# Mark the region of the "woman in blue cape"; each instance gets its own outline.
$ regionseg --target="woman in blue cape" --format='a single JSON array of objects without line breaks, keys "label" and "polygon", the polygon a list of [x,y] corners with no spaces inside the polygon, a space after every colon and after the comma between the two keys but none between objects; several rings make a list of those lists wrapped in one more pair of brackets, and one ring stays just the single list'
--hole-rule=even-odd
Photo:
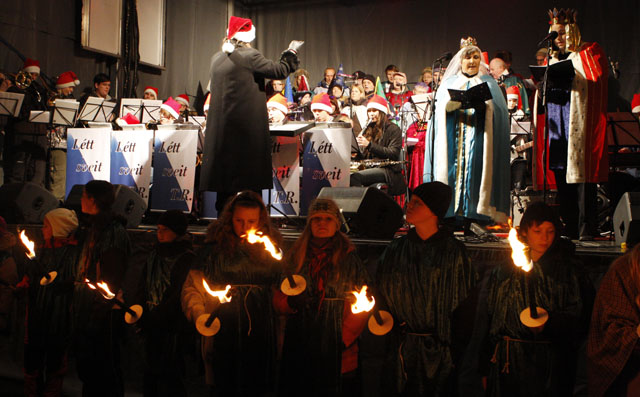
[{"label": "woman in blue cape", "polygon": [[[452,59],[443,77],[443,82],[436,96],[436,107],[435,116],[431,123],[426,140],[424,175],[424,182],[439,181],[453,187],[453,199],[445,217],[461,217],[473,220],[504,220],[509,204],[509,129],[507,108],[505,98],[495,80],[488,74],[487,67],[481,62],[483,58],[474,38],[461,39],[461,49]],[[490,99],[473,101],[466,103],[451,100],[449,89],[465,90],[483,83],[487,84],[491,95]]]}]

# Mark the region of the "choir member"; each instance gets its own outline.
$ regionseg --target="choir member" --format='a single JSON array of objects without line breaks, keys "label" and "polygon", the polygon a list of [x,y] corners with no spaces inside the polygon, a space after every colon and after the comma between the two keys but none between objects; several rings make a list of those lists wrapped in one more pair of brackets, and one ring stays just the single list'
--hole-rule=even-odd
[{"label": "choir member", "polygon": [[[523,271],[508,260],[491,270],[487,283],[486,300],[480,299],[486,306],[481,305],[479,311],[486,320],[488,330],[480,360],[481,373],[487,376],[486,389],[488,396],[553,396],[571,395],[576,378],[576,363],[579,358],[579,348],[586,334],[593,295],[593,291],[587,277],[582,272],[581,265],[575,254],[575,245],[569,241],[560,237],[561,223],[551,207],[541,202],[537,202],[528,206],[521,220],[519,231],[519,240],[528,245],[533,266],[529,272]],[[521,321],[521,312],[532,305],[540,307],[549,313],[547,322],[537,327],[529,327]]]},{"label": "choir member", "polygon": [[126,220],[114,214],[112,208],[115,201],[115,188],[108,182],[94,179],[85,185],[81,199],[82,211],[87,218],[86,224],[79,230],[79,238],[81,242],[81,252],[78,265],[74,298],[74,318],[76,326],[75,352],[79,378],[83,383],[83,395],[100,396],[123,396],[124,390],[120,360],[120,344],[123,322],[122,312],[115,309],[112,302],[104,299],[96,290],[89,288],[83,281],[88,280],[92,283],[105,282],[111,291],[116,294],[120,291],[131,249],[131,243],[125,227]]},{"label": "choir member", "polygon": [[[28,287],[28,296],[24,351],[24,388],[25,396],[62,396],[63,379],[67,371],[68,350],[71,342],[72,328],[72,298],[79,254],[78,242],[74,235],[79,223],[75,211],[62,208],[58,208],[45,213],[42,230],[44,242],[43,248],[37,251],[38,266],[29,266],[21,284]],[[42,286],[40,282],[44,272],[56,271],[57,275],[51,284]]]},{"label": "choir member", "polygon": [[282,396],[297,396],[301,395],[320,396],[358,395],[358,379],[356,373],[358,362],[358,337],[363,330],[369,316],[367,312],[353,314],[351,310],[352,297],[351,291],[360,291],[362,286],[370,284],[365,268],[356,254],[355,248],[347,236],[340,232],[340,210],[334,200],[318,198],[311,203],[308,213],[306,227],[291,249],[291,272],[304,277],[307,282],[306,290],[299,295],[288,297],[278,290],[273,298],[278,311],[288,314],[282,354],[280,392]]},{"label": "choir member", "polygon": [[377,271],[377,284],[381,305],[392,314],[395,323],[386,346],[386,356],[382,375],[382,396],[453,396],[455,378],[455,368],[465,348],[467,337],[454,338],[465,330],[471,331],[472,325],[466,317],[460,315],[467,306],[473,307],[473,289],[476,283],[477,275],[470,262],[463,244],[439,225],[449,206],[452,194],[451,188],[440,182],[431,182],[419,186],[414,190],[407,208],[406,221],[413,226],[405,236],[393,240],[381,256]]},{"label": "choir member", "polygon": [[[187,319],[193,323],[203,314],[208,314],[215,310],[220,323],[220,330],[215,336],[203,338],[202,355],[205,361],[206,381],[216,395],[260,396],[273,392],[276,366],[276,316],[273,309],[273,289],[279,280],[282,269],[281,265],[264,250],[261,244],[249,244],[244,236],[252,229],[265,233],[278,247],[280,242],[279,232],[270,223],[267,211],[260,197],[253,191],[243,191],[229,200],[217,222],[210,225],[206,238],[207,246],[201,267],[190,270],[182,290],[182,308]],[[231,301],[223,304],[206,292],[203,285],[204,279],[212,290],[224,290],[226,285],[231,285],[233,289]]]}]

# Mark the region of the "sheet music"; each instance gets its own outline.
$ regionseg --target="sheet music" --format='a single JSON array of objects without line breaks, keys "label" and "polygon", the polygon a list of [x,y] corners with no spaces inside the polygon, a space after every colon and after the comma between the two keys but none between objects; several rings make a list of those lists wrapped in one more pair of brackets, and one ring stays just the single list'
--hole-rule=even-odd
[{"label": "sheet music", "polygon": [[138,98],[122,98],[120,106],[120,117],[123,117],[127,114],[131,114],[141,121],[142,111],[142,99]]},{"label": "sheet music", "polygon": [[141,122],[144,124],[151,121],[158,121],[160,118],[160,109],[162,104],[162,100],[142,100],[142,118],[140,118]]},{"label": "sheet music", "polygon": [[24,94],[7,92],[0,92],[0,115],[6,115],[15,117],[19,116],[20,111],[24,98]]},{"label": "sheet music", "polygon": [[29,122],[36,123],[42,123],[47,124],[50,122],[51,118],[51,112],[49,111],[42,111],[39,110],[35,111],[30,111],[29,120]]},{"label": "sheet music", "polygon": [[73,99],[56,99],[54,103],[54,111],[52,123],[58,125],[69,126],[73,126],[75,123],[75,118],[78,111],[79,106],[79,102]]},{"label": "sheet music", "polygon": [[96,118],[101,105],[102,105],[105,100],[99,97],[90,96],[85,103],[79,115],[78,120],[83,121],[95,121]]},{"label": "sheet music", "polygon": [[433,93],[426,93],[424,94],[412,95],[411,100],[414,104],[417,112],[421,120],[426,120],[425,115],[427,113],[432,100],[433,100]]},{"label": "sheet music", "polygon": [[99,111],[94,120],[94,121],[103,122],[110,122],[111,117],[115,108],[117,104],[115,102],[105,101],[104,101],[101,106]]}]

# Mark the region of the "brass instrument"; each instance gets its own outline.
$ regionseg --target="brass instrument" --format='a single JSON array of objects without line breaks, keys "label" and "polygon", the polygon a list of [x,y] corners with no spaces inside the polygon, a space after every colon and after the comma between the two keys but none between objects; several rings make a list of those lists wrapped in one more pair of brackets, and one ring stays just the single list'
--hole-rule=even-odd
[{"label": "brass instrument", "polygon": [[382,160],[370,159],[367,159],[359,161],[351,161],[350,168],[350,172],[353,173],[367,169],[374,168],[381,168],[388,167],[402,164],[407,162],[405,161]]},{"label": "brass instrument", "polygon": [[26,89],[31,85],[32,81],[31,75],[24,71],[20,71],[17,73],[4,73],[6,79],[10,81],[13,85],[22,90]]}]

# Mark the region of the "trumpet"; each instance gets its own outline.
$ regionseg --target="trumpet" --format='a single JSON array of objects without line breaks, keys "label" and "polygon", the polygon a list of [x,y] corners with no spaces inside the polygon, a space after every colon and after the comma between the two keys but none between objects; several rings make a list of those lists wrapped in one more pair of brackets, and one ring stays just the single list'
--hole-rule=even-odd
[{"label": "trumpet", "polygon": [[17,73],[4,73],[6,81],[8,80],[19,89],[24,90],[30,86],[33,81],[30,74],[24,71],[20,71]]}]

